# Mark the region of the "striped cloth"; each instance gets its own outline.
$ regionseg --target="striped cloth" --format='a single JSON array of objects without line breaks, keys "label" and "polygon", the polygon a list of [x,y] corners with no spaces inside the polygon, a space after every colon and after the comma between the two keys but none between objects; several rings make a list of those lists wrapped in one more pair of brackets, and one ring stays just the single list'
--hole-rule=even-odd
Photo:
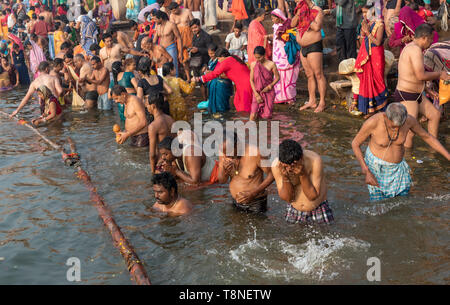
[{"label": "striped cloth", "polygon": [[303,212],[296,209],[290,204],[288,202],[285,216],[285,220],[289,223],[317,223],[315,224],[324,223],[329,224],[334,221],[333,213],[331,209],[328,204],[327,200],[323,201],[317,208],[311,211],[307,212]]},{"label": "striped cloth", "polygon": [[411,184],[410,168],[404,159],[399,163],[389,163],[373,155],[369,147],[366,149],[365,162],[378,181],[379,187],[368,185],[370,197],[370,201],[377,201],[398,196],[408,195]]}]

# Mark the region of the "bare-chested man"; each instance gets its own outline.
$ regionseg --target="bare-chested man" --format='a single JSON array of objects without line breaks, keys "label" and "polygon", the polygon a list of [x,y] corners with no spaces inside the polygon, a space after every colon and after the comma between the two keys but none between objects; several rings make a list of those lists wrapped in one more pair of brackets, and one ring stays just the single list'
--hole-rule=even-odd
[{"label": "bare-chested man", "polygon": [[48,6],[44,6],[44,11],[39,14],[39,16],[43,16],[44,17],[44,21],[51,27],[53,26],[53,14],[51,10]]},{"label": "bare-chested man", "polygon": [[[315,112],[321,112],[325,109],[326,81],[323,71],[323,48],[321,32],[323,21],[323,13],[321,8],[317,6],[310,0],[296,0],[297,4],[295,15],[292,19],[291,26],[297,26],[297,41],[301,47],[301,62],[308,80],[308,84],[309,100],[304,106],[300,107],[300,111],[309,108],[315,108]],[[320,97],[320,101],[317,107],[315,95],[316,87],[318,87]]]},{"label": "bare-chested man", "polygon": [[147,127],[147,121],[144,106],[140,99],[133,95],[129,94],[124,86],[115,85],[112,90],[112,98],[116,103],[120,103],[124,105],[125,125],[125,131],[119,132],[120,138],[119,136],[118,143],[120,144],[124,143],[130,136],[131,139],[130,146],[141,147],[145,147],[149,145],[149,141]]},{"label": "bare-chested man", "polygon": [[[431,80],[435,80],[440,78],[446,80],[450,79],[450,76],[445,72],[426,72],[424,69],[423,50],[427,49],[431,44],[433,39],[433,28],[427,24],[423,24],[416,28],[414,40],[404,48],[399,58],[398,69],[398,81],[396,90],[393,97],[396,102],[400,102],[408,109],[408,114],[417,119],[419,113],[423,114],[428,120],[428,132],[432,135],[437,138],[440,116],[439,112],[423,94],[425,87],[425,82]],[[410,132],[405,142],[405,147],[410,148],[413,146],[413,133]]]},{"label": "bare-chested man", "polygon": [[126,33],[122,32],[123,31],[118,31],[113,28],[111,28],[108,32],[112,37],[114,41],[115,41],[123,47],[125,48],[132,49],[134,47],[132,42]]},{"label": "bare-chested man", "polygon": [[172,62],[173,60],[172,56],[167,52],[165,48],[164,48],[159,45],[153,43],[151,38],[147,37],[143,39],[141,43],[141,47],[143,51],[148,53],[149,57],[155,65],[157,69],[158,75],[163,76],[162,73],[162,69],[163,65],[167,62]]},{"label": "bare-chested man", "polygon": [[203,24],[204,18],[204,2],[201,0],[184,0],[184,4],[183,6],[191,11],[194,18],[199,19]]},{"label": "bare-chested man", "polygon": [[178,191],[177,183],[174,177],[168,172],[157,174],[152,177],[153,190],[156,202],[151,209],[158,212],[166,213],[167,216],[178,216],[187,214],[191,212],[192,208],[192,204],[186,199],[179,196]]},{"label": "bare-chested man", "polygon": [[188,82],[190,82],[190,77],[188,61],[189,59],[189,50],[192,46],[193,33],[189,24],[194,18],[190,10],[186,8],[180,8],[176,2],[172,2],[169,6],[168,9],[170,13],[170,21],[176,24],[180,33],[183,46],[182,55],[182,62],[184,69]]},{"label": "bare-chested man", "polygon": [[116,45],[113,41],[113,38],[111,34],[104,34],[103,39],[105,46],[100,51],[100,57],[106,69],[111,73],[111,67],[114,62],[118,61],[122,61],[122,54],[130,54],[138,56],[147,56],[145,53],[139,52],[133,49],[128,48],[118,43]]},{"label": "bare-chested man", "polygon": [[[267,194],[266,189],[274,180],[270,167],[266,167],[262,166],[263,157],[261,156],[257,147],[251,146],[245,143],[245,148],[243,153],[237,150],[239,145],[236,132],[233,139],[226,137],[219,150],[218,183],[225,183],[230,179],[229,189],[233,200],[233,204],[237,209],[249,212],[265,212],[267,209]],[[266,178],[263,177],[265,172]],[[233,150],[230,152],[230,147]]]},{"label": "bare-chested man", "polygon": [[80,87],[79,88],[79,92],[80,96],[84,96],[85,104],[85,108],[89,109],[95,107],[97,103],[98,96],[97,89],[95,84],[90,83],[88,78],[92,75],[92,67],[90,63],[86,61],[84,55],[80,54],[74,55],[74,63],[75,67],[79,72],[79,78],[78,82]]},{"label": "bare-chested man", "polygon": [[66,54],[71,51],[72,48],[71,43],[66,41],[61,44],[60,51],[55,57],[55,58],[59,58],[64,59],[65,54]]},{"label": "bare-chested man", "polygon": [[108,93],[110,81],[110,73],[103,65],[100,58],[97,56],[93,56],[90,60],[91,65],[93,69],[92,75],[87,77],[87,81],[95,85],[97,90],[98,95],[97,104],[98,109],[105,110],[112,110],[112,104],[108,97]]},{"label": "bare-chested man", "polygon": [[[373,116],[365,122],[352,142],[352,148],[365,176],[365,182],[368,186],[371,202],[408,194],[411,184],[410,169],[404,158],[405,149],[404,144],[407,139],[408,133],[412,132],[419,136],[431,147],[441,154],[448,160],[450,160],[450,154],[440,143],[435,137],[423,129],[414,117],[408,115],[406,107],[399,103],[392,103],[387,108],[385,113],[379,113]],[[368,137],[370,141],[364,157],[360,147]]]},{"label": "bare-chested man", "polygon": [[153,117],[153,121],[148,125],[149,147],[149,157],[150,167],[152,172],[154,174],[158,158],[158,145],[163,139],[171,134],[171,127],[174,122],[173,118],[163,112],[164,102],[165,104],[164,97],[160,94],[151,94],[145,99],[144,104],[147,110]]},{"label": "bare-chested man", "polygon": [[31,83],[27,93],[17,108],[10,116],[14,116],[21,111],[21,110],[27,103],[38,88],[44,85],[48,87],[51,91],[54,96],[58,98],[64,92],[58,79],[58,78],[49,74],[50,70],[50,65],[47,61],[43,61],[38,65],[39,76]]},{"label": "bare-chested man", "polygon": [[327,197],[327,186],[323,170],[323,163],[319,154],[309,150],[303,150],[298,142],[291,140],[284,140],[279,147],[279,157],[273,161],[272,168],[272,172],[275,179],[279,195],[282,200],[288,202],[285,217],[286,221],[290,223],[329,223],[334,220],[333,213],[328,204]]},{"label": "bare-chested man", "polygon": [[165,48],[168,53],[172,56],[173,60],[176,70],[176,75],[178,78],[178,62],[182,62],[182,55],[183,45],[180,33],[177,27],[174,23],[170,22],[167,14],[161,11],[157,11],[155,14],[156,29],[155,33],[153,37],[153,43],[156,44],[158,40],[160,45]]}]

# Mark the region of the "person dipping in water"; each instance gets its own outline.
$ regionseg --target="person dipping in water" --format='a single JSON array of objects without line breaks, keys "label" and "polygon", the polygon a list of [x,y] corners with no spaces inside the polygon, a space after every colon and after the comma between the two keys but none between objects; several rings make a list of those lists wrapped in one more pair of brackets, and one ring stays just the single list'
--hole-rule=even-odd
[{"label": "person dipping in water", "polygon": [[152,179],[153,189],[154,194],[156,202],[151,209],[157,212],[167,213],[167,216],[177,216],[184,215],[190,213],[192,209],[192,205],[189,200],[186,199],[179,196],[178,191],[177,183],[175,179],[169,172],[164,172],[159,174],[155,174]]},{"label": "person dipping in water", "polygon": [[40,117],[32,120],[32,124],[35,126],[40,126],[54,122],[58,120],[62,117],[62,109],[57,98],[53,95],[50,89],[46,86],[42,84],[36,91],[40,101],[41,115]]},{"label": "person dipping in water", "polygon": [[[261,156],[258,148],[245,143],[245,149],[242,156],[238,156],[238,143],[237,134],[234,132],[234,141],[230,143],[233,150],[231,153],[226,150],[227,143],[232,140],[224,136],[225,139],[219,151],[218,180],[219,183],[225,183],[230,179],[229,189],[233,199],[233,205],[239,210],[249,212],[265,212],[267,209],[267,196],[266,189],[274,180],[270,167],[266,167],[262,166],[263,157]],[[263,177],[266,172],[266,178]]]}]

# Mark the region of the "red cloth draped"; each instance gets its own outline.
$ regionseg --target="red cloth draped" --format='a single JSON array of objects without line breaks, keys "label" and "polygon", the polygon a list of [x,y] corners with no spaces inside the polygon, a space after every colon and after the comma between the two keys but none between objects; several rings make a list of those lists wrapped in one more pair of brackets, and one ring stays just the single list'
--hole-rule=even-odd
[{"label": "red cloth draped", "polygon": [[304,34],[309,28],[311,24],[315,19],[319,11],[315,9],[310,9],[308,5],[305,1],[300,1],[297,5],[294,11],[294,15],[295,14],[300,10],[299,18],[297,27],[298,31],[298,35],[299,34],[301,38]]},{"label": "red cloth draped", "polygon": [[266,58],[269,59],[271,58],[271,48],[267,47],[264,43],[264,37],[267,33],[263,25],[257,20],[253,20],[250,24],[248,30],[248,41],[247,45],[248,63],[250,64],[256,60],[254,56],[254,50],[257,46],[261,46],[265,48],[266,52]]},{"label": "red cloth draped", "polygon": [[267,69],[264,65],[257,61],[254,68],[254,77],[253,81],[255,86],[256,91],[259,93],[263,100],[263,103],[258,103],[254,95],[251,108],[251,113],[258,113],[260,117],[266,119],[270,119],[272,116],[273,105],[275,98],[275,90],[273,89],[270,91],[265,93],[261,93],[262,90],[270,84],[272,83],[274,76],[273,72]]}]

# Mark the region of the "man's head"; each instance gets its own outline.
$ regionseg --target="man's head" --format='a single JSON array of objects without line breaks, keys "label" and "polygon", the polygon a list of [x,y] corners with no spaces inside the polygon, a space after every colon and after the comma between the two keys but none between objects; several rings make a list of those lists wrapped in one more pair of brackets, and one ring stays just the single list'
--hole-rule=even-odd
[{"label": "man's head", "polygon": [[429,48],[433,41],[433,36],[434,30],[432,26],[426,23],[419,25],[416,29],[414,35],[414,39],[415,43],[421,47],[423,51],[424,50]]},{"label": "man's head", "polygon": [[169,20],[169,19],[166,13],[162,11],[159,10],[154,13],[155,19],[156,24],[161,24]]},{"label": "man's head", "polygon": [[158,111],[162,112],[163,111],[164,103],[164,98],[161,94],[157,93],[155,94],[151,94],[149,95],[145,104],[146,108],[150,114],[154,114]]},{"label": "man's head", "polygon": [[288,172],[298,165],[303,163],[303,151],[301,146],[298,142],[289,139],[282,142],[279,147],[279,160],[281,164]]},{"label": "man's head", "polygon": [[109,33],[107,33],[103,35],[103,39],[104,43],[107,48],[112,48],[113,44],[113,38],[111,34]]},{"label": "man's head", "polygon": [[94,43],[90,46],[89,50],[95,55],[98,56],[101,49],[101,48],[98,44]]},{"label": "man's head", "polygon": [[113,100],[117,103],[125,104],[127,100],[128,96],[128,94],[126,88],[120,85],[115,85],[112,89],[112,96]]},{"label": "man's head", "polygon": [[152,179],[153,189],[156,200],[158,204],[168,205],[176,200],[178,196],[177,183],[175,179],[169,172],[164,172],[159,174],[155,174]]},{"label": "man's head", "polygon": [[170,136],[166,136],[158,145],[159,154],[161,159],[161,160],[165,162],[170,164],[171,163],[175,160],[175,156],[173,154],[171,149],[174,138]]},{"label": "man's head", "polygon": [[240,37],[242,30],[242,24],[240,22],[236,22],[235,27],[234,25],[233,31],[235,35],[235,37]]},{"label": "man's head", "polygon": [[60,49],[64,54],[67,53],[70,48],[71,48],[71,44],[68,42],[63,42],[60,47]]},{"label": "man's head", "polygon": [[189,24],[190,28],[194,35],[196,35],[200,32],[201,28],[200,24],[201,24],[199,19],[195,18],[196,19],[191,20]]},{"label": "man's head", "polygon": [[396,102],[397,103],[390,103],[385,112],[386,116],[388,119],[387,123],[386,123],[390,129],[398,129],[402,126],[403,126],[406,121],[408,115],[406,107],[400,103]]},{"label": "man's head", "polygon": [[175,2],[171,2],[167,8],[171,15],[172,14],[179,15],[181,11],[179,8],[179,5]]},{"label": "man's head", "polygon": [[100,57],[96,56],[93,56],[90,60],[91,66],[94,68],[92,69],[98,70],[102,68],[102,63]]},{"label": "man's head", "polygon": [[50,70],[50,65],[47,61],[43,61],[39,64],[38,69],[38,71],[42,73],[46,73],[48,74]]},{"label": "man's head", "polygon": [[72,66],[73,64],[73,53],[70,51],[68,52],[64,55],[64,63],[67,65]]},{"label": "man's head", "polygon": [[81,54],[76,54],[74,57],[74,64],[76,68],[80,69],[83,65],[85,61],[85,59],[83,55]]},{"label": "man's head", "polygon": [[64,65],[64,60],[60,58],[55,58],[53,61],[52,67],[53,65],[53,71],[57,73],[58,73],[63,69]]}]

